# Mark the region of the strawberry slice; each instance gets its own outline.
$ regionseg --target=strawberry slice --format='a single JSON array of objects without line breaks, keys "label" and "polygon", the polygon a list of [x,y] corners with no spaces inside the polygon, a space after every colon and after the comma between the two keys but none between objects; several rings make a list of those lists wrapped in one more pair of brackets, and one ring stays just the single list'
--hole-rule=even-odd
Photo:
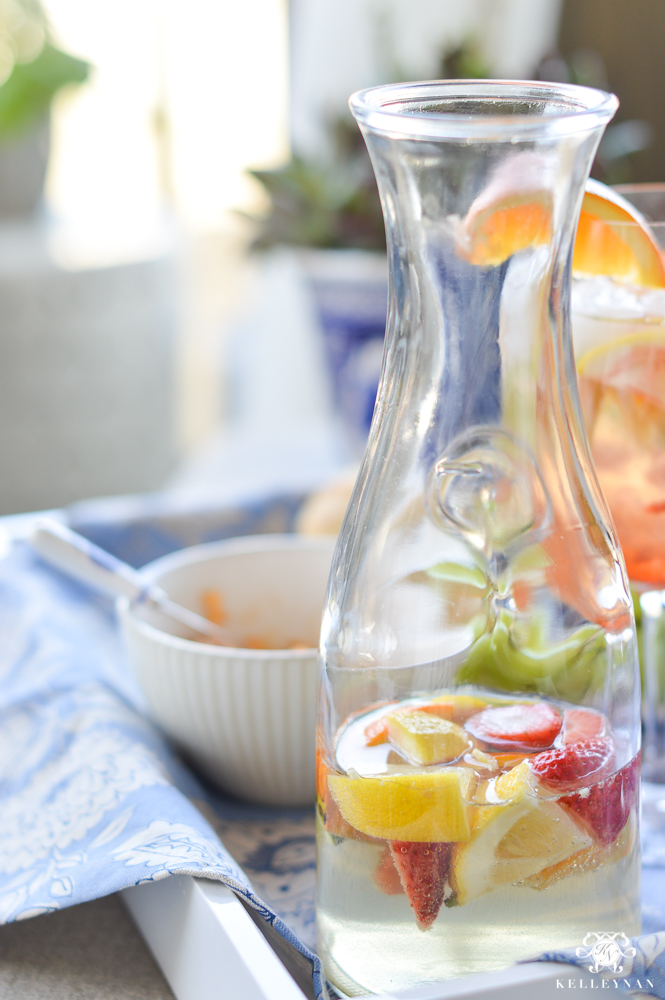
[{"label": "strawberry slice", "polygon": [[599,712],[585,708],[572,708],[564,710],[562,731],[560,741],[563,746],[580,742],[599,737],[607,736],[608,727],[606,718]]},{"label": "strawberry slice", "polygon": [[466,723],[465,727],[470,734],[485,743],[501,749],[520,747],[528,749],[539,749],[551,746],[561,728],[562,722],[560,715],[552,708],[544,702],[529,703],[490,707],[471,717]]},{"label": "strawberry slice", "polygon": [[421,843],[392,841],[390,845],[393,862],[399,874],[401,883],[416,917],[418,927],[425,931],[436,919],[444,899],[453,845],[445,842]]},{"label": "strawberry slice", "polygon": [[401,882],[399,874],[394,863],[390,847],[387,845],[382,853],[378,864],[373,876],[375,882],[378,888],[384,893],[388,895],[404,894],[404,889]]},{"label": "strawberry slice", "polygon": [[608,775],[612,767],[614,756],[614,748],[611,740],[604,738],[597,738],[571,744],[535,755],[529,759],[529,766],[539,779],[554,791],[559,791],[577,788],[585,778],[584,784],[588,785]]},{"label": "strawberry slice", "polygon": [[[609,738],[596,738],[572,744],[537,755],[529,759],[529,766],[546,786],[555,791],[569,791],[573,793],[562,796],[558,801],[570,808],[583,822],[595,840],[606,846],[615,841],[636,805],[639,780],[639,755],[621,770],[610,774],[615,758],[613,743]],[[582,782],[585,787],[571,791]]]},{"label": "strawberry slice", "polygon": [[632,761],[623,768],[590,788],[572,795],[562,797],[560,801],[568,806],[580,817],[597,841],[606,846],[612,844],[618,837],[637,803],[640,773],[639,753]]}]

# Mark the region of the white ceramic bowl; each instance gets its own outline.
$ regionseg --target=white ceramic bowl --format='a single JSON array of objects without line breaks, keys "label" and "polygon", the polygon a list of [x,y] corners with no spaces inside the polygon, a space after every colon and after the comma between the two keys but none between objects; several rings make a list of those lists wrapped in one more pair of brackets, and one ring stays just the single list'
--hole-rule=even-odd
[{"label": "white ceramic bowl", "polygon": [[169,555],[145,567],[144,574],[181,605],[202,612],[201,596],[206,589],[221,592],[230,626],[246,635],[271,635],[276,645],[303,640],[310,648],[266,650],[221,647],[187,640],[177,626],[155,612],[120,601],[117,608],[134,670],[157,722],[191,762],[216,784],[243,799],[267,804],[306,805],[315,799],[315,729],[319,667],[316,647],[335,539],[280,535],[261,535],[201,545]]}]

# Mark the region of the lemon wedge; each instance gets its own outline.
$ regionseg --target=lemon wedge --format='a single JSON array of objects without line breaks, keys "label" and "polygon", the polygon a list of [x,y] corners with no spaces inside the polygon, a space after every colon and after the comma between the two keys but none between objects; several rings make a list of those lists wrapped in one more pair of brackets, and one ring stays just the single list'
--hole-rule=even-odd
[{"label": "lemon wedge", "polygon": [[412,771],[365,778],[346,775],[328,775],[329,789],[344,819],[359,832],[391,841],[396,840],[410,842],[461,842],[469,839],[468,802],[472,797],[475,774],[471,768],[461,767],[427,771]]},{"label": "lemon wedge", "polygon": [[423,711],[394,713],[387,716],[387,729],[390,742],[410,759],[419,765],[428,765],[453,761],[472,746],[468,734],[458,725],[438,715]]},{"label": "lemon wedge", "polygon": [[485,798],[505,803],[474,806],[469,841],[455,848],[451,871],[451,879],[458,905],[464,905],[485,894],[506,885],[523,881],[549,867],[553,867],[590,846],[592,840],[576,824],[568,812],[555,802],[537,799],[538,781],[524,761],[495,780],[492,795]]}]

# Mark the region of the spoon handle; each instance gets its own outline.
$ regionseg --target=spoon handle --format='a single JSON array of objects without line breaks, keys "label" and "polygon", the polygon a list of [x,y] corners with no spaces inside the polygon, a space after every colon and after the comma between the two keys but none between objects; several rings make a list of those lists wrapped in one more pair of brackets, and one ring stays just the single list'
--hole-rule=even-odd
[{"label": "spoon handle", "polygon": [[225,629],[192,611],[172,602],[161,588],[147,582],[139,572],[79,534],[56,522],[43,520],[39,522],[29,537],[30,543],[44,559],[75,578],[114,596],[125,596],[131,601],[147,600],[156,605],[164,614],[222,645],[235,645],[232,635]]},{"label": "spoon handle", "polygon": [[80,535],[56,521],[39,521],[29,538],[30,543],[44,559],[75,578],[115,596],[125,596],[131,600],[147,599],[151,588],[136,570]]}]

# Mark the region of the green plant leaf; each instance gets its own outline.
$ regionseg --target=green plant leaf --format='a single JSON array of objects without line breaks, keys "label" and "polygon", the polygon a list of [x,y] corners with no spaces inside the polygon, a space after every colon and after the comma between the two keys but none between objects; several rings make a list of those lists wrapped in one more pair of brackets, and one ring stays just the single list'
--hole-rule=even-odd
[{"label": "green plant leaf", "polygon": [[58,49],[46,41],[40,53],[32,62],[16,64],[10,76],[0,88],[0,137],[17,136],[46,115],[54,94],[64,86],[74,83],[80,84],[87,79],[90,69],[89,64]]}]

